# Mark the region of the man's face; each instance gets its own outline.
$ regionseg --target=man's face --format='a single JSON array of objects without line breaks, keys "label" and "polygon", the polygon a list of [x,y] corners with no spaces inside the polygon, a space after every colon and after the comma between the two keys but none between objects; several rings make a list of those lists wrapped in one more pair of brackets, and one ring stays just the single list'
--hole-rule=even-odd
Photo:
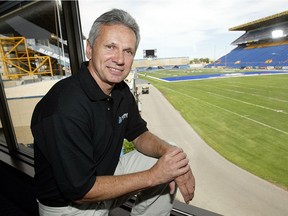
[{"label": "man's face", "polygon": [[120,82],[126,78],[130,71],[133,61],[136,50],[136,37],[133,31],[127,27],[122,25],[102,25],[100,35],[96,39],[94,45],[87,43],[86,54],[90,60],[88,68],[90,72],[100,87],[104,92],[106,88],[114,87],[114,83],[115,84]]}]

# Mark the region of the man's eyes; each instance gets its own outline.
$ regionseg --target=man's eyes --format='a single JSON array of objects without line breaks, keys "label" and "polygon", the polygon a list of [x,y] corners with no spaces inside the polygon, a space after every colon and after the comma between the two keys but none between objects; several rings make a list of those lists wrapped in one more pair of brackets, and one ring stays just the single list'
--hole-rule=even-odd
[{"label": "man's eyes", "polygon": [[125,50],[126,53],[130,55],[131,55],[135,54],[130,50]]},{"label": "man's eyes", "polygon": [[[134,55],[134,54],[133,50],[129,49],[124,49],[123,52],[129,55]],[[112,51],[116,49],[117,47],[114,45],[105,45],[105,46],[108,50],[112,50]]]},{"label": "man's eyes", "polygon": [[113,45],[106,45],[106,48],[110,49],[114,49],[116,47]]}]

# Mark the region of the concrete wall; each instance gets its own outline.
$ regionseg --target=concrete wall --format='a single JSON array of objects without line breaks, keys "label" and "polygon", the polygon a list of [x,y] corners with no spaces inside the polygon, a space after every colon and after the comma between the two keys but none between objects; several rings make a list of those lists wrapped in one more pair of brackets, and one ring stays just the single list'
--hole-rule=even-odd
[{"label": "concrete wall", "polygon": [[151,67],[160,66],[164,67],[165,66],[174,66],[185,65],[189,65],[189,57],[180,57],[178,58],[165,58],[147,59],[135,59],[133,63],[132,68],[147,67]]}]

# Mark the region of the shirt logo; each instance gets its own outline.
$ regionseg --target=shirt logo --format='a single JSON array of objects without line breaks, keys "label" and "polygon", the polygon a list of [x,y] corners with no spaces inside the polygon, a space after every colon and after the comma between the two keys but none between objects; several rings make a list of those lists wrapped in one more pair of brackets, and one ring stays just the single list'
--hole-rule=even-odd
[{"label": "shirt logo", "polygon": [[121,124],[122,123],[124,119],[128,118],[128,113],[124,113],[123,115],[118,117],[118,124]]}]

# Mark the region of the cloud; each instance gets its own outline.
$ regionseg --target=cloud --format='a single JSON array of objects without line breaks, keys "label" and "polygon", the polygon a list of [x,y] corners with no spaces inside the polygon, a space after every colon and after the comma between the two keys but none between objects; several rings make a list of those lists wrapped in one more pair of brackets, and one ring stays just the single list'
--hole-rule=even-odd
[{"label": "cloud", "polygon": [[271,3],[271,0],[207,0],[110,0],[79,0],[81,18],[82,20],[82,28],[85,35],[88,35],[89,30],[95,18],[104,12],[113,8],[119,8],[127,11],[134,17],[140,26],[141,36],[141,40],[136,58],[142,58],[142,49],[152,49],[156,48],[158,52],[158,57],[180,57],[184,56],[195,57],[209,57],[211,58],[220,57],[233,48],[230,44],[245,32],[230,32],[228,29],[235,26],[278,13],[282,12],[283,8],[287,8],[287,0],[277,0],[277,3]]}]

